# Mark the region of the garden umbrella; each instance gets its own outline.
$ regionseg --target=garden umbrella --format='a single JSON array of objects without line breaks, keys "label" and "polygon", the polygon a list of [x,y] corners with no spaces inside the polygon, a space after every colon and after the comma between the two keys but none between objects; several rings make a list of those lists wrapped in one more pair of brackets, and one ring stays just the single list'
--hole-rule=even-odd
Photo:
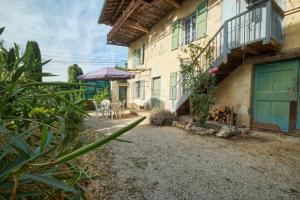
[{"label": "garden umbrella", "polygon": [[92,72],[87,73],[83,75],[76,77],[80,80],[84,81],[109,80],[111,81],[116,80],[125,80],[129,79],[134,78],[135,75],[126,71],[120,70],[114,68],[110,68],[106,67],[108,68],[102,68]]}]

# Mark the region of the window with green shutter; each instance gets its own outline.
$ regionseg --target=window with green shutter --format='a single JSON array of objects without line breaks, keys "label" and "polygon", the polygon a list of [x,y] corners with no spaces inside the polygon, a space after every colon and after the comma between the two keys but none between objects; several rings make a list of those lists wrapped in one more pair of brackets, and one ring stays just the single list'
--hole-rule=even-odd
[{"label": "window with green shutter", "polygon": [[177,72],[173,72],[171,73],[170,74],[170,93],[169,98],[172,100],[176,99],[177,91],[176,87],[175,90],[174,87],[176,86],[177,80]]},{"label": "window with green shutter", "polygon": [[140,81],[140,99],[144,100],[145,98],[145,81]]},{"label": "window with green shutter", "polygon": [[135,99],[135,90],[136,84],[137,83],[133,82],[131,84],[131,94],[132,100]]},{"label": "window with green shutter", "polygon": [[180,21],[179,20],[175,21],[172,25],[172,50],[177,49],[179,45],[179,37],[180,25]]},{"label": "window with green shutter", "polygon": [[207,0],[205,0],[198,6],[197,17],[197,38],[198,38],[202,37],[206,35],[207,27]]},{"label": "window with green shutter", "polygon": [[139,81],[138,81],[134,83],[133,90],[133,99],[139,99],[144,100],[145,98],[145,81],[143,80]]},{"label": "window with green shutter", "polygon": [[133,53],[133,66],[136,67],[140,65],[143,65],[144,63],[145,50],[145,46],[143,43],[142,47],[139,48],[134,50]]}]

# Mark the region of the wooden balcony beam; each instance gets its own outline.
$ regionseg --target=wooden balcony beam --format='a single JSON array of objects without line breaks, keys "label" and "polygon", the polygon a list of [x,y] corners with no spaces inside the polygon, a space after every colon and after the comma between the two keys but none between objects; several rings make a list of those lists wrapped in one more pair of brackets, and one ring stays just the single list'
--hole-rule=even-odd
[{"label": "wooden balcony beam", "polygon": [[139,23],[128,19],[126,22],[126,24],[127,26],[136,30],[141,31],[147,33],[151,30],[150,29],[139,24]]},{"label": "wooden balcony beam", "polygon": [[114,20],[116,16],[117,16],[125,1],[126,0],[122,0],[117,9],[113,17],[113,21]]},{"label": "wooden balcony beam", "polygon": [[110,39],[114,33],[118,31],[125,22],[126,24],[127,19],[129,18],[132,13],[142,6],[144,1],[142,0],[132,0],[128,7],[123,11],[123,13],[118,20],[117,20],[112,29],[109,33],[108,35],[108,39]]},{"label": "wooden balcony beam", "polygon": [[161,1],[163,3],[167,4],[176,8],[180,8],[181,6],[181,4],[176,0],[158,0]]}]

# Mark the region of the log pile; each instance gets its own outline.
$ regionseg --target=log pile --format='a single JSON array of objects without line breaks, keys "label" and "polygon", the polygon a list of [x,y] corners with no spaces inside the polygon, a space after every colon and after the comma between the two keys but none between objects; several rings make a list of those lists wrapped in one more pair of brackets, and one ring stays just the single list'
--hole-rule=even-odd
[{"label": "log pile", "polygon": [[209,116],[209,120],[212,120],[216,122],[230,125],[234,125],[234,116],[233,109],[228,106],[218,106],[220,107],[213,109],[215,110],[210,111]]}]

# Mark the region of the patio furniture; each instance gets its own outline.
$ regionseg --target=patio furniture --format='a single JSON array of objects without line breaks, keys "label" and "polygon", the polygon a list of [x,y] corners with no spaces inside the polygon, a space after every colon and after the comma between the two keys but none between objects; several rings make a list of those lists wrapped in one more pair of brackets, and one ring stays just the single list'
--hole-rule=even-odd
[{"label": "patio furniture", "polygon": [[116,102],[111,103],[111,106],[110,113],[112,121],[113,119],[114,114],[118,119],[118,117],[120,118],[121,107],[122,103],[118,101]]},{"label": "patio furniture", "polygon": [[92,100],[95,107],[96,114],[97,120],[99,117],[99,115],[101,112],[103,117],[104,110],[102,106],[97,104],[97,103],[94,99]]},{"label": "patio furniture", "polygon": [[122,118],[123,116],[125,111],[126,101],[127,100],[123,100],[121,104],[121,107],[120,112]]},{"label": "patio furniture", "polygon": [[110,104],[111,106],[110,100],[106,99],[104,100],[102,100],[100,104],[101,106],[102,116],[105,116],[107,119],[110,113]]}]

